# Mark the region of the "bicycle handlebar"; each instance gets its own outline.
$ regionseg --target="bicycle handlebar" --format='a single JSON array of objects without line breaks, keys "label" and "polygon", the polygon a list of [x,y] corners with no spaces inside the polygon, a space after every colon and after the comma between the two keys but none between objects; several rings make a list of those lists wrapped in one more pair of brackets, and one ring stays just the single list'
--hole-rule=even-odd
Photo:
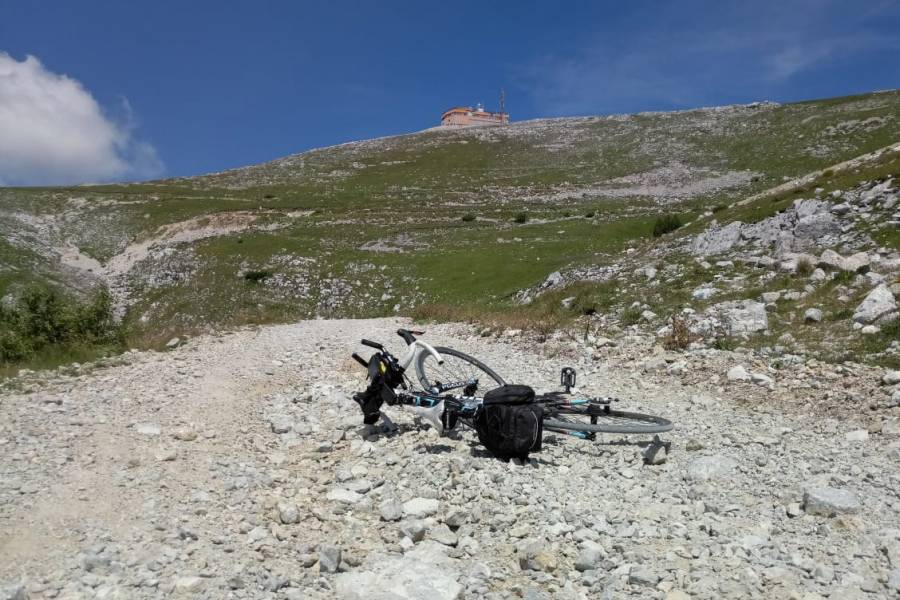
[{"label": "bicycle handlebar", "polygon": [[371,347],[378,350],[384,350],[384,348],[382,344],[372,341],[366,339],[362,339],[361,344]]}]

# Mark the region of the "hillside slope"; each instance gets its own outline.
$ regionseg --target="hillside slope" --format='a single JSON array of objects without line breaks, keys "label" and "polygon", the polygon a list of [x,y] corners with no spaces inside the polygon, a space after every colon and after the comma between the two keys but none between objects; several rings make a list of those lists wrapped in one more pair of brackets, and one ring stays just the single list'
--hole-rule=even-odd
[{"label": "hillside slope", "polygon": [[900,141],[900,92],[893,91],[786,105],[765,103],[678,112],[529,121],[503,128],[424,132],[315,150],[260,165],[204,176],[139,184],[43,189],[0,189],[0,295],[11,303],[28,280],[51,281],[77,292],[102,283],[111,287],[136,344],[163,341],[173,333],[253,322],[278,321],[317,316],[373,316],[396,313],[441,314],[437,306],[497,312],[513,307],[517,293],[543,281],[550,273],[567,266],[612,264],[625,248],[650,248],[653,220],[661,213],[679,213],[688,221],[714,207],[727,206],[796,177]]}]

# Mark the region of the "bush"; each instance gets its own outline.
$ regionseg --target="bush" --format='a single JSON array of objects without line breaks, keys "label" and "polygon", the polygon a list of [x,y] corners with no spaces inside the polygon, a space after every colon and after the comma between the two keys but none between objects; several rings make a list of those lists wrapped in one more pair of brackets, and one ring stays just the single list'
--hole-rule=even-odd
[{"label": "bush", "polygon": [[712,212],[715,214],[720,212],[728,208],[727,205],[723,204],[718,204],[712,208]]},{"label": "bush", "polygon": [[664,215],[657,218],[654,224],[653,231],[653,237],[659,237],[663,235],[674,231],[681,227],[682,223],[679,217],[674,214],[667,214],[669,215]]},{"label": "bush", "polygon": [[245,281],[252,283],[258,283],[263,280],[271,276],[273,274],[269,271],[265,270],[253,270],[245,272],[244,276]]},{"label": "bush", "polygon": [[639,307],[631,306],[621,311],[620,315],[620,319],[623,324],[627,326],[636,324],[640,321],[642,312]]},{"label": "bush", "polygon": [[595,212],[593,211],[589,211],[585,214],[585,218],[591,219],[592,218],[595,216]]},{"label": "bush", "polygon": [[805,258],[802,258],[798,260],[795,272],[797,276],[807,277],[811,275],[814,269],[814,267],[810,260]]},{"label": "bush", "polygon": [[476,216],[474,214],[470,213],[465,213],[460,219],[464,222],[471,222],[476,220]]},{"label": "bush", "polygon": [[87,302],[64,296],[55,290],[44,286],[34,285],[27,288],[14,306],[0,308],[0,364],[11,364],[26,360],[45,349],[53,348],[64,349],[79,346],[89,347],[121,344],[123,336],[120,326],[115,322],[111,298],[107,290],[101,289]]},{"label": "bush", "polygon": [[526,223],[529,219],[529,218],[528,214],[524,212],[519,212],[521,213],[516,214],[513,220],[517,223],[522,224]]},{"label": "bush", "polygon": [[690,331],[688,320],[681,316],[676,314],[671,317],[671,332],[663,341],[664,347],[669,350],[684,350],[693,342],[701,338]]}]

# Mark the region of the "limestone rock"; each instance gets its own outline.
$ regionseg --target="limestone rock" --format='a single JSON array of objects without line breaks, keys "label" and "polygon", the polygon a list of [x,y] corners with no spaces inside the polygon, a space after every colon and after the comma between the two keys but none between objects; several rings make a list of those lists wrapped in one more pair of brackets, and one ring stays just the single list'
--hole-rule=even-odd
[{"label": "limestone rock", "polygon": [[722,227],[708,230],[698,235],[695,239],[692,245],[692,251],[695,255],[706,256],[720,254],[729,250],[740,240],[742,222],[736,221]]},{"label": "limestone rock", "polygon": [[897,303],[893,295],[886,285],[880,285],[871,291],[857,308],[853,316],[853,321],[866,324],[872,323],[897,310]]},{"label": "limestone rock", "polygon": [[828,487],[820,487],[806,490],[803,501],[805,511],[809,514],[829,517],[841,514],[852,514],[860,511],[860,504],[858,498],[852,493],[845,490]]}]

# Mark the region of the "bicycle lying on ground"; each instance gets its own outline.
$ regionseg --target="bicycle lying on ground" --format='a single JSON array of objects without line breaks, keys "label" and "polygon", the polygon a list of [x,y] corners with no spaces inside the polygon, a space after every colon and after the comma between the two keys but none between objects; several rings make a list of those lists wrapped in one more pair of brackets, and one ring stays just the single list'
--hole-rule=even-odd
[{"label": "bicycle lying on ground", "polygon": [[[593,441],[598,433],[653,435],[670,431],[674,424],[662,417],[612,409],[618,399],[607,397],[580,398],[570,394],[577,380],[574,368],[562,369],[560,383],[566,390],[537,395],[527,386],[509,386],[499,375],[476,358],[447,347],[433,347],[414,337],[423,333],[402,329],[397,332],[406,342],[410,350],[400,361],[376,341],[362,340],[362,344],[378,350],[368,361],[354,352],[353,358],[369,370],[370,383],[366,391],[353,396],[363,410],[365,423],[375,423],[380,417],[390,421],[380,410],[381,404],[410,406],[441,433],[454,429],[460,422],[476,430],[483,443],[490,447],[491,430],[494,436],[517,436],[516,428],[524,430],[533,437],[547,430]],[[405,371],[413,361],[420,390],[414,390]],[[540,439],[535,439],[530,448],[539,449]],[[510,408],[505,411],[499,409],[499,404]],[[540,421],[532,426],[531,421]]]}]

